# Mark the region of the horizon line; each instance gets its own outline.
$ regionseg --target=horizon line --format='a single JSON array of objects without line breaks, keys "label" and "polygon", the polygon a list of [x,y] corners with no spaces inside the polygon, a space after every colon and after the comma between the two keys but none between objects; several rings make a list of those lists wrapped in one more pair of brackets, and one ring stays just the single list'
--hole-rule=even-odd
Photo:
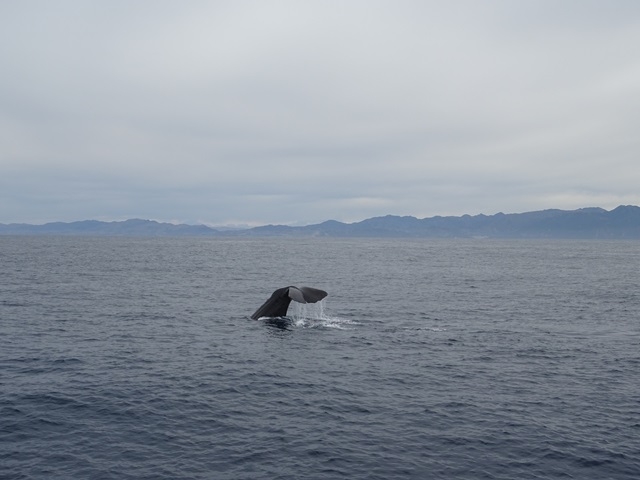
[{"label": "horizon line", "polygon": [[621,204],[609,210],[598,206],[582,207],[573,209],[551,208],[505,213],[501,211],[491,214],[480,213],[476,214],[444,215],[435,215],[424,217],[419,217],[412,215],[386,214],[377,215],[354,221],[345,221],[332,219],[328,219],[313,223],[308,223],[302,224],[299,222],[287,223],[237,224],[226,224],[188,223],[177,221],[175,222],[150,218],[133,217],[122,220],[99,220],[91,218],[87,219],[66,221],[56,220],[39,223],[17,222],[4,223],[0,221],[0,225],[10,226],[15,225],[42,226],[54,224],[69,224],[86,222],[107,223],[123,223],[131,221],[135,221],[154,222],[160,224],[165,224],[175,226],[205,227],[210,229],[243,230],[255,228],[272,226],[303,227],[314,225],[318,225],[328,222],[337,222],[349,225],[359,223],[363,221],[371,219],[388,217],[415,218],[419,220],[435,218],[459,217],[457,218],[467,217],[505,215],[515,215],[548,211],[564,211],[568,212],[584,210],[601,210],[606,212],[610,212],[620,208],[630,207],[639,208],[639,206],[630,204]]}]

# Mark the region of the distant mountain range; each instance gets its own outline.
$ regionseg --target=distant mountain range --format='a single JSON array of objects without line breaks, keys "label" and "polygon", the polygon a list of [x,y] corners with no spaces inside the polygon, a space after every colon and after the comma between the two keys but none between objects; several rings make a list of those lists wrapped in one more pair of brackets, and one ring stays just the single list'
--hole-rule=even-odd
[{"label": "distant mountain range", "polygon": [[19,224],[0,224],[0,235],[72,235],[95,236],[209,236],[242,237],[372,237],[457,238],[563,238],[606,239],[640,239],[640,206],[620,206],[610,211],[599,208],[586,208],[570,211],[554,209],[516,214],[470,215],[443,217],[439,216],[421,219],[409,216],[390,216],[376,217],[353,223],[344,223],[332,220],[318,224],[299,227],[280,225],[271,225],[242,229],[216,229],[201,225],[180,225],[137,219],[115,222],[106,222],[91,220],[67,223],[57,222],[41,225]]}]

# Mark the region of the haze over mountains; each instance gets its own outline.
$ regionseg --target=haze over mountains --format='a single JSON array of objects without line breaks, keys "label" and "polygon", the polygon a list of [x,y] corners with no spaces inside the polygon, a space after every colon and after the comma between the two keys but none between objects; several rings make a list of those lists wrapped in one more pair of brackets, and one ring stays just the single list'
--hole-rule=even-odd
[{"label": "haze over mountains", "polygon": [[553,209],[516,214],[470,215],[443,217],[439,216],[421,219],[409,216],[390,215],[371,218],[359,222],[345,223],[331,220],[318,224],[299,227],[280,225],[271,225],[242,229],[216,229],[201,225],[180,225],[137,219],[115,222],[106,222],[90,220],[67,223],[57,222],[40,225],[18,224],[0,224],[0,235],[73,235],[96,236],[209,236],[232,237],[392,237],[437,238],[563,238],[606,239],[640,239],[640,206],[620,206],[610,211],[600,208],[584,208],[572,211]]}]

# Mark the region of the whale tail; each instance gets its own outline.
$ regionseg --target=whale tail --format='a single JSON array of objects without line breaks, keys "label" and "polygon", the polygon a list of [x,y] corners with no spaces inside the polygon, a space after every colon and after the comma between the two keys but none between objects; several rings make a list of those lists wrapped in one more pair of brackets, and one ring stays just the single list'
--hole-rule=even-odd
[{"label": "whale tail", "polygon": [[289,305],[292,300],[303,304],[310,303],[316,303],[324,298],[329,294],[322,290],[309,287],[302,287],[288,286],[276,290],[266,302],[251,315],[251,319],[258,319],[262,317],[281,317],[286,316]]}]

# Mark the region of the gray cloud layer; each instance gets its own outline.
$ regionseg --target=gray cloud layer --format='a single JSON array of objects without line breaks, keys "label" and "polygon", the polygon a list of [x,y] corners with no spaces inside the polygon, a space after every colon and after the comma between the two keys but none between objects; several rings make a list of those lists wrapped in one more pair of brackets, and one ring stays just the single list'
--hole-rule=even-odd
[{"label": "gray cloud layer", "polygon": [[633,1],[433,1],[262,1],[174,2],[76,1],[42,2],[28,1],[0,3],[0,222],[127,218],[136,217],[215,224],[315,222],[332,218],[349,221],[389,213],[417,215],[512,212],[552,207],[569,208],[640,203],[639,136],[637,132],[640,100],[640,3]]}]

